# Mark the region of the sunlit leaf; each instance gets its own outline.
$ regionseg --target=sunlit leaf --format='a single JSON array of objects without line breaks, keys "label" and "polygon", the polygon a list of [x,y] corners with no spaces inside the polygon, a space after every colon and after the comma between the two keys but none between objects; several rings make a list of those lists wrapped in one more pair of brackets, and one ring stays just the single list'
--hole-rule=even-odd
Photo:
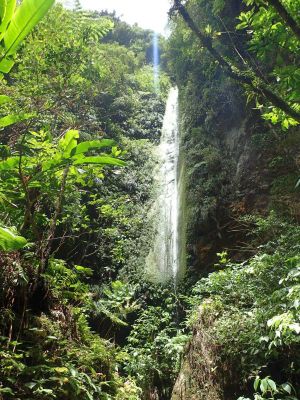
[{"label": "sunlit leaf", "polygon": [[63,150],[64,151],[64,155],[65,157],[69,156],[71,152],[77,145],[77,140],[79,137],[79,132],[76,130],[69,130],[65,135],[59,142],[59,148]]},{"label": "sunlit leaf", "polygon": [[285,383],[281,385],[281,388],[286,392],[290,394],[292,393],[292,389],[290,385],[287,383]]},{"label": "sunlit leaf", "polygon": [[14,124],[22,121],[27,120],[33,117],[35,115],[31,114],[11,114],[13,115],[8,115],[4,117],[0,118],[0,128],[3,128]]},{"label": "sunlit leaf", "polygon": [[19,162],[19,157],[10,157],[4,161],[0,162],[0,171],[5,171],[14,169],[18,164]]},{"label": "sunlit leaf", "polygon": [[73,148],[71,152],[71,156],[77,155],[80,154],[85,153],[90,150],[103,148],[106,147],[112,147],[115,143],[115,141],[110,139],[104,139],[100,140],[86,141],[79,144],[74,148]]},{"label": "sunlit leaf", "polygon": [[7,103],[12,102],[12,99],[8,96],[4,95],[0,95],[0,105]]},{"label": "sunlit leaf", "polygon": [[54,0],[23,0],[13,16],[10,23],[8,28],[3,38],[5,50],[5,56],[13,55],[22,41],[40,20],[46,13],[50,7],[54,4]]},{"label": "sunlit leaf", "polygon": [[84,157],[75,161],[74,164],[75,165],[94,164],[105,165],[124,166],[127,164],[123,161],[112,157],[106,156],[96,156],[94,157]]},{"label": "sunlit leaf", "polygon": [[11,251],[20,249],[25,247],[27,243],[27,241],[24,237],[16,235],[13,231],[7,228],[1,227],[0,228],[0,248],[5,251]]},{"label": "sunlit leaf", "polygon": [[1,19],[0,32],[0,39],[1,41],[8,25],[12,18],[15,8],[16,4],[16,0],[4,0],[6,1],[2,1]]}]

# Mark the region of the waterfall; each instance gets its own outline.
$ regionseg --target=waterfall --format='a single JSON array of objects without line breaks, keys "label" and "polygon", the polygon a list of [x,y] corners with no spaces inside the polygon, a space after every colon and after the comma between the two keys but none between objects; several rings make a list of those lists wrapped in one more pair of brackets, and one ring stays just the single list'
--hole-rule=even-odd
[{"label": "waterfall", "polygon": [[179,268],[179,196],[178,173],[179,145],[178,112],[178,88],[172,88],[169,93],[163,124],[161,140],[157,150],[159,162],[159,168],[154,172],[157,183],[157,193],[156,200],[151,212],[153,220],[155,224],[155,232],[154,243],[146,261],[148,271],[154,280],[164,282],[170,279],[176,280]]}]

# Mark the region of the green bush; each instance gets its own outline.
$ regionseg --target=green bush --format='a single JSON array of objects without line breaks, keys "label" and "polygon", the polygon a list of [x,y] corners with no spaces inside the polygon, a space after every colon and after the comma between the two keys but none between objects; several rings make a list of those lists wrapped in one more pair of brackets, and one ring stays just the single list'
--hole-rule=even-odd
[{"label": "green bush", "polygon": [[201,279],[193,289],[194,295],[191,300],[197,307],[189,316],[190,325],[194,323],[198,318],[198,305],[201,304],[202,315],[208,315],[211,322],[205,328],[219,349],[219,362],[225,361],[231,365],[234,370],[238,371],[241,386],[257,374],[270,374],[277,373],[276,368],[280,368],[283,377],[294,385],[296,390],[300,388],[295,380],[300,367],[299,349],[300,343],[300,255],[300,231],[298,227],[281,221],[273,213],[269,219],[258,219],[258,225],[256,232],[260,235],[267,233],[268,240],[265,244],[261,245],[257,255],[242,263],[227,262],[219,266],[220,270],[212,273],[206,278]]}]

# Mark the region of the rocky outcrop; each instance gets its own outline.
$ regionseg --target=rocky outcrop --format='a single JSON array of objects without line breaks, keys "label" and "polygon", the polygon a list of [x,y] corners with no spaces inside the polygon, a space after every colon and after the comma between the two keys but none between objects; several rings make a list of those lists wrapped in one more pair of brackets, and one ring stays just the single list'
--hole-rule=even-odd
[{"label": "rocky outcrop", "polygon": [[215,343],[209,329],[213,323],[212,317],[200,307],[197,324],[194,327],[193,336],[186,350],[181,370],[174,387],[171,400],[220,400],[223,398],[224,386],[224,371],[225,365],[221,366],[221,361],[218,356],[218,347]]},{"label": "rocky outcrop", "polygon": [[[295,218],[299,215],[299,203],[297,199],[298,194],[293,192],[297,180],[293,175],[296,169],[297,151],[295,146],[290,146],[290,138],[280,136],[280,132],[262,121],[259,115],[243,105],[244,110],[239,113],[237,108],[233,109],[237,116],[236,120],[213,131],[202,128],[183,127],[183,150],[187,166],[187,188],[186,211],[188,215],[188,250],[190,257],[190,270],[197,278],[207,276],[217,259],[216,252],[228,251],[230,260],[240,262],[253,256],[257,250],[249,233],[253,226],[245,224],[240,218],[247,215],[267,215],[272,208],[284,207],[289,215]],[[187,348],[180,372],[173,390],[172,400],[233,400],[239,397],[240,376],[235,363],[229,359],[221,360],[220,349],[213,339],[212,327],[214,322],[212,316],[200,309],[197,322],[194,326],[192,338]],[[300,143],[295,131],[290,133],[292,140]],[[289,157],[282,156],[285,150]]]}]

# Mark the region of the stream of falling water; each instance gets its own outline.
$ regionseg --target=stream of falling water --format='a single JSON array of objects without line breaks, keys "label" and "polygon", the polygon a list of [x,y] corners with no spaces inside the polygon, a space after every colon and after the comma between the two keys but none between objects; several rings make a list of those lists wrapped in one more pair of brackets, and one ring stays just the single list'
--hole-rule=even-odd
[{"label": "stream of falling water", "polygon": [[163,124],[162,134],[160,144],[158,147],[158,155],[160,162],[156,176],[158,187],[158,192],[156,201],[153,210],[156,225],[155,232],[154,245],[147,258],[147,263],[148,269],[155,280],[162,281],[166,281],[173,278],[176,281],[179,265],[179,240],[178,236],[179,204],[178,175],[179,140],[178,117],[178,88],[172,88],[169,93]]}]

